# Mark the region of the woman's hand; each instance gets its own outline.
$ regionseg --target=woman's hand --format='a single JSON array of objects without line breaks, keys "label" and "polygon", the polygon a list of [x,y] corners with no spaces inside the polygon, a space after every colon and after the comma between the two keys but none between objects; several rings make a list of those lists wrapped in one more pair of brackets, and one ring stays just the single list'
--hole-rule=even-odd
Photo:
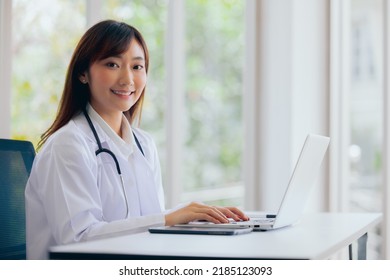
[{"label": "woman's hand", "polygon": [[181,223],[187,223],[196,220],[203,220],[211,222],[218,224],[223,223],[227,223],[229,222],[228,218],[232,218],[236,221],[243,220],[250,220],[242,211],[235,207],[226,207],[210,206],[200,203],[193,202],[188,205],[182,208],[170,213],[165,216],[165,225],[170,226]]}]

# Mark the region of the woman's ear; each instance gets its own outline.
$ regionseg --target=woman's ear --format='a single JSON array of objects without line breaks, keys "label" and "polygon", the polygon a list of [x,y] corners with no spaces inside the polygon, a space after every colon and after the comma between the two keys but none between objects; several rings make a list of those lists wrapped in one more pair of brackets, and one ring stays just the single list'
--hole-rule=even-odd
[{"label": "woman's ear", "polygon": [[86,73],[81,74],[79,75],[79,79],[81,83],[86,84],[88,83],[88,81]]}]

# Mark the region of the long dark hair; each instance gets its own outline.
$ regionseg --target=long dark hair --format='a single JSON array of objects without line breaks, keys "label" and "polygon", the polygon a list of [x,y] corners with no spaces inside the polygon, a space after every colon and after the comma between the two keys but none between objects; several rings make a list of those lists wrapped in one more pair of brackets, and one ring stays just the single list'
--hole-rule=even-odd
[{"label": "long dark hair", "polygon": [[[147,46],[140,32],[135,28],[125,23],[112,20],[106,20],[96,24],[87,30],[79,42],[74,52],[68,68],[64,87],[56,117],[53,123],[42,135],[38,145],[38,150],[42,146],[51,135],[69,122],[73,117],[81,112],[86,106],[90,99],[91,95],[88,84],[81,83],[79,79],[80,75],[87,71],[91,65],[95,62],[106,58],[124,53],[128,48],[133,38],[140,44],[144,51],[145,57],[145,67],[146,73],[148,72],[149,56]],[[132,125],[136,119],[140,122],[145,91],[145,87],[137,102],[127,111],[123,113]]]}]

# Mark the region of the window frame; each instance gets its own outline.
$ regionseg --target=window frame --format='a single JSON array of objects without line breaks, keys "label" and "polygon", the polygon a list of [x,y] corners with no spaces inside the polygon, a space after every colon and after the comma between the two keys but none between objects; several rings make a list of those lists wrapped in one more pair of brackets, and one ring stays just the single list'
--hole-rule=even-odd
[{"label": "window frame", "polygon": [[0,137],[5,138],[10,138],[11,134],[11,84],[12,62],[12,54],[11,50],[12,38],[12,1],[0,1],[0,71],[0,94],[1,98],[0,107],[0,117],[1,121],[0,130]]},{"label": "window frame", "polygon": [[383,126],[383,171],[382,169],[383,175],[383,217],[382,228],[383,246],[382,254],[384,259],[390,259],[390,109],[390,44],[390,0],[384,0],[383,4],[384,6],[383,12],[384,26],[384,35],[383,45],[384,54],[383,67],[384,75],[383,79],[384,83],[383,94],[383,111],[384,117]]}]

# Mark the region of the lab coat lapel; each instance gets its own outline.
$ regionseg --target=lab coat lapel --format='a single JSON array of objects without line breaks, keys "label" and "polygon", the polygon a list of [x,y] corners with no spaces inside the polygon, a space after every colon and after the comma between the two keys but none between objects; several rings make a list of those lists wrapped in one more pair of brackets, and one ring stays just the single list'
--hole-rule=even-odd
[{"label": "lab coat lapel", "polygon": [[161,213],[162,210],[160,204],[158,196],[157,185],[154,174],[154,169],[153,171],[152,165],[143,155],[138,148],[134,150],[132,157],[133,161],[132,162],[136,175],[137,186],[139,197],[141,211],[141,215],[146,215],[150,214]]}]

